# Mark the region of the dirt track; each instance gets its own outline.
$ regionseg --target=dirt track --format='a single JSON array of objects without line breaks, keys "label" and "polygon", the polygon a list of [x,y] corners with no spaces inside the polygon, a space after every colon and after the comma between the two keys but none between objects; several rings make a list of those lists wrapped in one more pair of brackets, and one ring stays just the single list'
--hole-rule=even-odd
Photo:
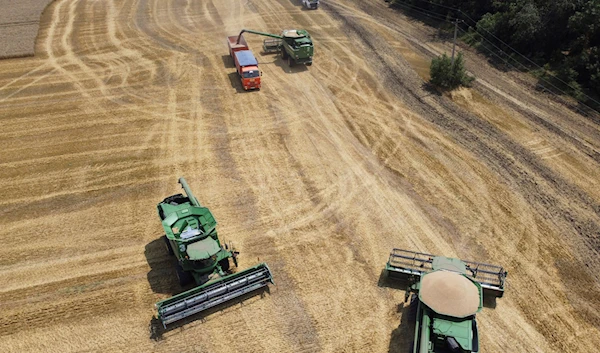
[{"label": "dirt track", "polygon": [[38,34],[40,15],[46,7],[52,0],[0,0],[0,58],[17,57],[34,56],[35,40]]},{"label": "dirt track", "polygon": [[[377,284],[391,248],[398,247],[504,265],[509,272],[509,289],[494,309],[486,308],[477,317],[484,352],[594,352],[600,345],[600,262],[600,130],[597,117],[584,118],[534,92],[523,79],[494,70],[474,54],[466,54],[469,69],[479,77],[474,88],[443,97],[427,90],[423,80],[430,57],[449,48],[427,29],[397,14],[379,1],[329,1],[316,11],[304,11],[297,0],[233,1],[149,0],[103,1],[55,0],[42,17],[35,58],[0,61],[1,181],[0,196],[0,340],[5,351],[309,352],[404,352],[412,337],[403,316],[404,292]],[[178,291],[169,259],[158,239],[162,232],[154,206],[166,196],[179,191],[177,177],[185,176],[201,202],[214,212],[222,238],[234,241],[241,253],[240,269],[266,260],[274,273],[276,286],[262,296],[256,296],[164,333],[161,341],[148,338],[154,303]],[[278,57],[258,54],[262,38],[247,36],[264,72],[262,91],[243,93],[227,54],[225,38],[244,28],[276,32],[289,27],[308,28],[315,42],[315,65],[290,69]]]}]

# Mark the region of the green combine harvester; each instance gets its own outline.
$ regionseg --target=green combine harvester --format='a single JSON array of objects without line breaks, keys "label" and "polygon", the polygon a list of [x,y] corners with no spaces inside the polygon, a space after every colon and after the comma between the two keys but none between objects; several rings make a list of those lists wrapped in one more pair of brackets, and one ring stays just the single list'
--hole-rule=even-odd
[{"label": "green combine harvester", "polygon": [[273,282],[272,275],[267,265],[263,263],[243,271],[231,274],[229,271],[231,259],[236,267],[238,252],[226,245],[222,245],[218,237],[216,229],[217,222],[208,208],[202,207],[191,191],[184,178],[180,178],[179,182],[187,195],[178,194],[167,197],[156,206],[165,232],[164,238],[168,252],[177,258],[176,272],[180,285],[184,287],[194,282],[197,286],[189,290],[157,303],[158,318],[165,328],[169,324],[264,287]]},{"label": "green combine harvester", "polygon": [[484,297],[491,300],[503,296],[507,273],[502,267],[398,249],[394,249],[390,255],[385,270],[386,277],[401,281],[407,287],[405,302],[414,293],[411,305],[416,305],[415,336],[412,353],[479,353],[479,340],[475,315],[482,309]]},{"label": "green combine harvester", "polygon": [[304,64],[308,66],[312,65],[314,50],[313,43],[309,34],[306,30],[283,30],[281,35],[272,34],[258,31],[243,29],[239,34],[237,43],[239,43],[244,32],[270,37],[275,39],[265,39],[263,42],[263,51],[266,53],[281,53],[283,60],[287,60],[288,65],[292,66],[296,64]]}]

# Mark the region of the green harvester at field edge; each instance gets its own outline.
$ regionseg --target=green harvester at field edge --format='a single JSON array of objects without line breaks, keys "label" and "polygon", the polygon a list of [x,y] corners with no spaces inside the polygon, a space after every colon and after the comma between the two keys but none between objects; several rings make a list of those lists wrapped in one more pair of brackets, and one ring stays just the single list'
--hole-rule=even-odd
[{"label": "green harvester at field edge", "polygon": [[493,300],[503,296],[507,273],[502,267],[498,266],[414,252],[395,248],[391,253],[385,269],[386,277],[404,282],[407,288],[405,302],[413,294],[410,306],[416,305],[415,336],[412,353],[479,353],[479,342],[477,324],[475,316],[482,308],[484,298]]},{"label": "green harvester at field edge", "polygon": [[265,39],[263,42],[263,51],[266,53],[281,53],[283,60],[287,60],[288,65],[292,66],[296,64],[304,64],[308,66],[312,65],[314,50],[313,43],[309,33],[305,30],[301,29],[283,30],[281,35],[273,34],[251,30],[243,29],[238,36],[238,44],[244,33],[250,33],[270,37],[275,39]]},{"label": "green harvester at field edge", "polygon": [[156,206],[165,232],[164,240],[169,253],[177,258],[176,272],[179,282],[182,287],[194,282],[198,286],[189,290],[157,303],[158,318],[164,326],[256,290],[274,283],[269,267],[264,263],[233,274],[229,273],[230,259],[237,268],[237,252],[226,244],[222,245],[218,237],[216,229],[217,222],[208,208],[202,207],[191,191],[184,178],[180,178],[179,182],[187,195],[178,194],[167,197]]}]

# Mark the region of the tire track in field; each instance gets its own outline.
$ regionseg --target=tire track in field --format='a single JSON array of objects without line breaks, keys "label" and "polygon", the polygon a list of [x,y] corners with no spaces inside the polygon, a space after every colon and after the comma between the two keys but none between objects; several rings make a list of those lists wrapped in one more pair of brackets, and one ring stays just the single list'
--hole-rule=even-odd
[{"label": "tire track in field", "polygon": [[[586,263],[593,268],[597,263],[592,239],[598,228],[596,219],[598,212],[592,208],[588,197],[537,161],[535,157],[489,125],[476,119],[472,115],[444,102],[443,98],[423,97],[412,88],[409,81],[401,79],[395,72],[400,71],[385,58],[385,46],[376,40],[376,36],[366,34],[366,30],[357,23],[345,18],[348,28],[356,32],[361,41],[368,44],[370,55],[383,68],[382,75],[387,75],[387,81],[392,91],[411,106],[417,107],[428,106],[428,111],[423,109],[422,116],[453,136],[456,141],[482,159],[511,186],[516,186],[529,202],[535,205],[536,211],[550,219],[561,228],[565,228],[581,236],[570,237],[580,252],[580,260]],[[558,347],[562,346],[562,341],[552,339],[552,343]],[[539,331],[549,334],[546,326],[538,326]],[[502,151],[508,151],[514,157],[510,157]],[[552,338],[558,332],[553,328]],[[590,244],[583,246],[582,241]],[[565,188],[570,192],[564,193]],[[596,276],[590,272],[589,276]],[[566,197],[562,195],[574,195]]]}]

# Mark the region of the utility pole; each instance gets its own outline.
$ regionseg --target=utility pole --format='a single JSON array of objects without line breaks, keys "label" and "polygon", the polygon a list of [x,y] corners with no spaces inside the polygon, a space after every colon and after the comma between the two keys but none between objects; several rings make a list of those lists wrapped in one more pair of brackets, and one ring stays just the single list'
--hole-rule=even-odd
[{"label": "utility pole", "polygon": [[458,24],[458,18],[457,16],[455,23],[455,27],[453,44],[452,51],[452,56],[451,63],[453,67],[454,62],[455,50],[457,34]]}]

